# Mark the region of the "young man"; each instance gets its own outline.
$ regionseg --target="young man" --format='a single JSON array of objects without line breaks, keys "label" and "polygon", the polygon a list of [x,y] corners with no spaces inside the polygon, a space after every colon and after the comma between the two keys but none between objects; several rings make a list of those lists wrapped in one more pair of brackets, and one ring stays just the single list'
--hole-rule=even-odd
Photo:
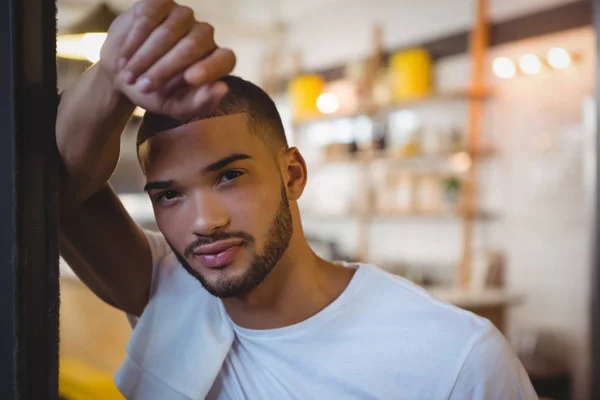
[{"label": "young man", "polygon": [[[130,315],[135,328],[128,346],[128,356],[117,376],[118,387],[129,399],[401,399],[536,399],[526,373],[499,332],[487,321],[433,299],[423,290],[372,265],[339,265],[322,260],[313,253],[304,237],[297,203],[307,181],[307,168],[298,150],[287,145],[281,120],[271,99],[254,84],[227,75],[236,63],[232,52],[216,47],[210,26],[195,21],[190,10],[167,0],[145,0],[115,20],[111,28],[100,59],[74,86],[63,93],[57,123],[57,143],[65,167],[61,195],[61,253],[81,279],[101,298]],[[144,233],[128,216],[108,183],[119,153],[120,134],[135,105],[148,109],[138,136],[138,155],[161,234]]]}]

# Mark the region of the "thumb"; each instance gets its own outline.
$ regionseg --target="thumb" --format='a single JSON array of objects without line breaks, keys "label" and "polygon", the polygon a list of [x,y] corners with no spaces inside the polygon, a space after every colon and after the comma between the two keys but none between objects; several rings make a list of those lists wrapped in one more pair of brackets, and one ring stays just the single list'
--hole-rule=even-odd
[{"label": "thumb", "polygon": [[209,114],[214,112],[219,105],[221,101],[229,91],[228,85],[223,82],[219,81],[209,86],[206,94],[202,95],[196,94],[192,102],[195,108],[201,109],[203,114]]},{"label": "thumb", "polygon": [[189,88],[187,92],[183,97],[176,100],[171,100],[169,109],[165,110],[167,114],[179,117],[185,119],[209,115],[215,111],[223,97],[226,95],[229,89],[225,83],[221,81],[196,87]]}]

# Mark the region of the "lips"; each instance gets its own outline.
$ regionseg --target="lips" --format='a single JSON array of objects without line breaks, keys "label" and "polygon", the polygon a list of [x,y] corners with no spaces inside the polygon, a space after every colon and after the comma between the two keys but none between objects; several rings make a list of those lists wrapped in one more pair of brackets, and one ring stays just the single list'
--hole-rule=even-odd
[{"label": "lips", "polygon": [[204,266],[210,268],[219,268],[231,263],[236,259],[243,245],[243,241],[236,239],[229,240],[224,240],[196,247],[193,252],[194,256],[197,257]]}]

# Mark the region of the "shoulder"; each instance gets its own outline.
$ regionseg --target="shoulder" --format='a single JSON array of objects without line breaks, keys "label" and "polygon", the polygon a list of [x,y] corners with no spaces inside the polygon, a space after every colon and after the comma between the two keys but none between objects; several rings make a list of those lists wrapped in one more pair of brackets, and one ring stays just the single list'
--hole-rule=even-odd
[{"label": "shoulder", "polygon": [[522,400],[529,400],[538,399],[527,373],[511,347],[504,337],[496,328],[490,324],[475,337],[457,376],[455,384],[449,397],[450,400],[479,399],[483,398],[493,400],[509,399]]},{"label": "shoulder", "polygon": [[449,304],[436,298],[423,288],[401,277],[390,273],[374,265],[360,265],[360,269],[363,283],[355,305],[370,322],[376,324],[380,322],[392,327],[397,331],[403,332],[415,341],[423,344],[427,353],[441,351],[448,355],[448,362],[458,355],[459,349],[467,347],[470,340],[484,330],[491,322],[472,313]]},{"label": "shoulder", "polygon": [[426,323],[443,324],[447,330],[460,330],[461,336],[468,332],[474,333],[483,330],[488,323],[488,321],[469,312],[454,306],[433,296],[429,291],[400,276],[392,274],[374,265],[364,264],[359,267],[363,270],[366,291],[370,292],[368,302],[377,302],[381,304],[385,304],[388,309],[399,316],[410,314],[414,321]]},{"label": "shoulder", "polygon": [[419,349],[419,357],[425,360],[435,359],[437,364],[443,368],[446,381],[444,386],[449,388],[445,398],[466,400],[475,399],[537,399],[526,372],[507,341],[491,322],[472,313],[437,299],[424,289],[401,277],[391,274],[376,266],[362,264],[359,268],[365,268],[365,293],[370,293],[367,302],[371,308],[377,304],[384,305],[388,320],[392,322],[395,330],[405,333],[404,337],[411,338],[411,346]]}]

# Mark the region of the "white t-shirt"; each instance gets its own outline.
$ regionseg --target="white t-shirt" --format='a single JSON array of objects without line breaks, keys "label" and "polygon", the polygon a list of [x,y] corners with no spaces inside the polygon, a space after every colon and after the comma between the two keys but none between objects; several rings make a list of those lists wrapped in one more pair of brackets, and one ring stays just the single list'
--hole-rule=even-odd
[{"label": "white t-shirt", "polygon": [[[207,370],[207,358],[198,356],[197,377],[209,376],[212,383],[206,396],[208,400],[247,399],[317,399],[502,400],[537,399],[526,372],[503,337],[489,321],[435,299],[420,287],[371,265],[349,265],[357,269],[349,285],[341,295],[321,312],[298,324],[274,330],[250,330],[236,326],[228,317],[220,300],[210,296],[201,296],[202,302],[208,302],[214,315],[202,323],[211,324],[210,331],[232,330],[231,341],[218,353],[210,353],[220,361]],[[194,280],[178,263],[176,258],[167,254],[170,250],[154,236],[151,242],[157,270],[183,271],[182,279]],[[151,303],[161,303],[161,295],[173,302],[173,293],[184,293],[191,287],[161,292],[161,285],[173,286],[173,279],[160,280],[161,272],[156,272]],[[173,339],[152,345],[145,340],[143,345],[179,353],[183,350],[168,347],[182,345],[195,333],[179,328],[181,341]],[[202,318],[191,313],[206,308],[206,304],[195,304],[170,312],[187,313],[182,319]],[[140,317],[160,320],[160,307],[152,307]],[[198,340],[208,339],[200,347],[224,342],[200,332]],[[180,376],[173,371],[175,361],[171,362],[165,357],[165,375]],[[152,369],[153,379],[161,374],[161,368],[148,362],[145,370]],[[177,393],[186,392],[185,399],[199,399],[182,385]],[[181,367],[194,368],[187,360]],[[206,292],[196,281],[198,291]],[[186,295],[176,301],[187,302]],[[132,395],[128,398],[148,398]],[[176,338],[177,334],[167,336]]]}]

